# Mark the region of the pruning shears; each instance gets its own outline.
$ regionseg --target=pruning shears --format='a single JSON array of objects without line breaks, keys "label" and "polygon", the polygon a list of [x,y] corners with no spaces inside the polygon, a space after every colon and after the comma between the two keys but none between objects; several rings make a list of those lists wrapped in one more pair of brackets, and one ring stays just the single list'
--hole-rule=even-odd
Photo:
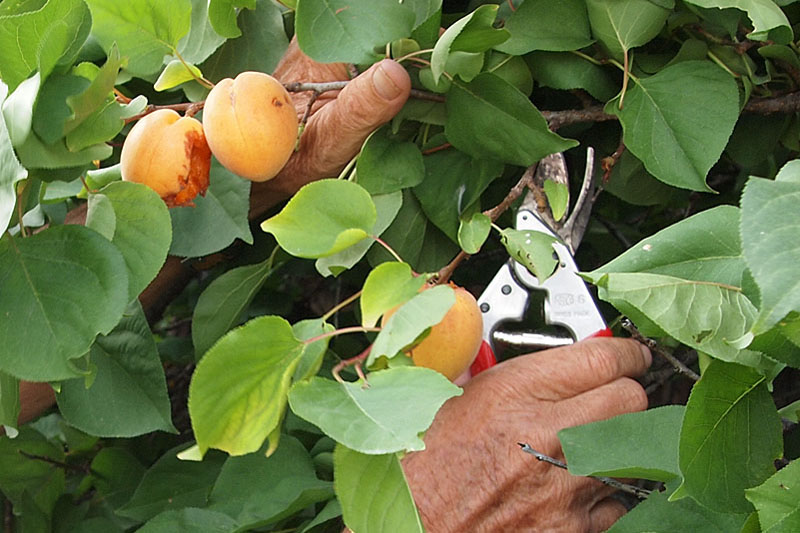
[{"label": "pruning shears", "polygon": [[[580,276],[573,256],[587,225],[592,202],[593,188],[594,152],[590,147],[587,152],[586,170],[581,194],[569,218],[563,225],[554,220],[545,202],[535,194],[544,180],[549,179],[563,183],[567,180],[566,163],[562,153],[554,154],[543,159],[537,167],[532,190],[528,192],[516,214],[516,230],[541,232],[558,239],[552,246],[558,261],[554,274],[541,283],[524,265],[511,258],[499,269],[478,300],[478,304],[483,316],[483,342],[478,355],[470,370],[472,376],[496,364],[499,348],[543,349],[566,345],[594,336],[612,336],[586,284]],[[566,333],[559,334],[518,329],[530,310],[532,291],[541,291],[543,295],[543,315],[545,325],[561,327]]]}]

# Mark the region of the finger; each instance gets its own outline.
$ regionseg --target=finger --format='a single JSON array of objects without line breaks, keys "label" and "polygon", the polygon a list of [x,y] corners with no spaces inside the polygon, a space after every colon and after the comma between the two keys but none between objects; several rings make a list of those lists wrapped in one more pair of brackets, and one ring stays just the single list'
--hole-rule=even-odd
[{"label": "finger", "polygon": [[559,430],[565,428],[608,419],[621,414],[643,411],[648,407],[648,398],[642,386],[634,380],[623,376],[614,381],[558,403],[559,412],[557,415]]},{"label": "finger", "polygon": [[341,91],[336,99],[323,107],[311,117],[301,137],[299,149],[292,157],[277,179],[267,183],[272,187],[278,187],[287,196],[297,191],[302,185],[320,178],[336,176],[358,151],[369,134],[378,127],[391,119],[402,108],[410,93],[411,83],[408,74],[401,65],[391,60],[382,60],[354,79]]},{"label": "finger", "polygon": [[608,530],[613,524],[627,512],[626,507],[621,503],[615,499],[611,498],[607,498],[597,503],[590,511],[589,515],[591,526],[590,532],[600,532]]},{"label": "finger", "polygon": [[558,400],[572,397],[613,381],[623,376],[634,377],[642,374],[650,366],[652,358],[648,349],[638,342],[629,339],[615,338],[592,338],[572,345],[527,355],[506,361],[503,365],[509,365],[510,375],[514,375],[530,384],[532,394],[541,399]]}]

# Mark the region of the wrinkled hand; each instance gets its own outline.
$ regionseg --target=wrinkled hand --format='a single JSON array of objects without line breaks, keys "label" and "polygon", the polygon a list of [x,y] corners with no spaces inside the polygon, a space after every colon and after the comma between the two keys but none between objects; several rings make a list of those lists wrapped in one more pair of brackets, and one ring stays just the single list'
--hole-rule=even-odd
[{"label": "wrinkled hand", "polygon": [[623,339],[590,339],[574,345],[510,359],[478,375],[464,386],[464,394],[445,403],[425,437],[426,450],[404,457],[403,466],[424,523],[430,533],[464,532],[537,531],[579,532],[605,530],[626,511],[621,504],[607,497],[614,491],[590,478],[573,476],[566,471],[541,462],[521,451],[518,442],[527,443],[539,452],[564,460],[556,433],[561,429],[645,409],[648,402],[643,389],[632,377],[642,374],[651,363],[649,351],[634,341]]},{"label": "wrinkled hand", "polygon": [[[410,94],[411,84],[408,74],[400,64],[391,60],[383,60],[355,78],[341,92],[324,92],[313,105],[311,115],[300,139],[299,148],[276,178],[267,182],[254,184],[251,193],[251,218],[256,218],[277,201],[287,198],[308,182],[327,177],[335,177],[356,154],[370,133],[378,127],[392,119],[402,107]],[[294,39],[272,75],[282,83],[343,81],[349,79],[346,66],[341,63],[323,64],[315,62],[303,54]],[[311,93],[291,93],[299,118],[305,114]]]}]

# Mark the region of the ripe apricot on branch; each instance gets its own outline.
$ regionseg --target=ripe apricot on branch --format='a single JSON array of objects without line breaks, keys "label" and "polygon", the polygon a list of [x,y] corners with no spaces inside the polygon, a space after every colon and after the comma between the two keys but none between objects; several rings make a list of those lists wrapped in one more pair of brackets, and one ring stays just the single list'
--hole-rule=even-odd
[{"label": "ripe apricot on branch", "polygon": [[145,184],[159,194],[169,207],[193,205],[192,200],[199,194],[204,195],[209,185],[209,177],[211,152],[206,141],[201,123],[194,118],[181,116],[173,110],[161,109],[149,114],[137,122],[126,138],[121,153],[121,172],[123,180]]},{"label": "ripe apricot on branch", "polygon": [[298,129],[298,120],[296,110],[286,89],[270,75],[259,72],[243,72],[234,79],[227,78],[216,84],[206,99],[203,114],[203,125],[210,148],[222,165],[235,174],[253,181],[265,181],[274,177],[284,167],[295,147]]},{"label": "ripe apricot on branch", "polygon": [[[482,341],[482,316],[476,300],[466,289],[454,286],[456,301],[441,321],[432,327],[428,336],[416,346],[410,350],[409,354],[416,365],[436,370],[453,381],[466,371],[475,359]],[[383,319],[384,324],[395,310],[386,313]]]}]

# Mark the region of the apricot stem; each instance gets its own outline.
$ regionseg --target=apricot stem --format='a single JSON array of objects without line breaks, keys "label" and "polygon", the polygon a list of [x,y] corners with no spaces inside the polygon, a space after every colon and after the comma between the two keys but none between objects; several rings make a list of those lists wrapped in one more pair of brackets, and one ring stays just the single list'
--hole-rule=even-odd
[{"label": "apricot stem", "polygon": [[337,312],[346,307],[351,303],[358,299],[361,295],[363,291],[359,290],[359,291],[349,297],[341,302],[337,304],[321,317],[322,321],[326,321],[331,317],[337,313]]}]

